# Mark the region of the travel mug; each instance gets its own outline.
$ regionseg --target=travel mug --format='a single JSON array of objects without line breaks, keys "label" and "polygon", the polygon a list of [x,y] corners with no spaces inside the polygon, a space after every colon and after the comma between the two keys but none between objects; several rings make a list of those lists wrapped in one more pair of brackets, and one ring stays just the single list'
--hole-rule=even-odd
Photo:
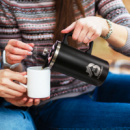
[{"label": "travel mug", "polygon": [[93,42],[90,43],[90,49],[85,52],[83,52],[72,47],[68,45],[68,41],[67,40],[68,36],[72,36],[72,33],[69,33],[65,35],[63,41],[56,41],[56,42],[53,46],[50,52],[48,53],[46,62],[44,66],[42,67],[47,67],[48,65],[51,69],[52,70],[62,73],[75,78],[86,82],[94,85],[99,86],[103,83],[106,78],[108,74],[109,69],[109,65],[108,62],[95,56],[91,55],[91,51],[93,46]]}]

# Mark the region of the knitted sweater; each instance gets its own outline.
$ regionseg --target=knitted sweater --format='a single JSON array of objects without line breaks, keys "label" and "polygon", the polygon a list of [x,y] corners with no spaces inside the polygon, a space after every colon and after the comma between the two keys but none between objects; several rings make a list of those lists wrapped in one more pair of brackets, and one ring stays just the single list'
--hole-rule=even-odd
[{"label": "knitted sweater", "polygon": [[[1,50],[3,50],[10,39],[17,39],[22,41],[26,43],[34,43],[35,45],[34,50],[35,58],[32,56],[28,56],[24,61],[23,59],[23,64],[27,67],[29,66],[40,65],[44,64],[44,59],[42,59],[39,55],[43,50],[45,48],[51,49],[51,48],[53,44],[52,38],[53,40],[53,31],[55,24],[55,14],[54,1],[52,0],[0,0],[0,46]],[[55,99],[63,97],[75,96],[81,94],[92,91],[95,87],[84,82],[73,78],[68,76],[67,75],[56,72],[52,72],[51,77],[51,99]],[[101,16],[114,22],[125,26],[130,27],[130,16],[121,0],[100,0],[97,7],[98,7],[98,12]],[[85,16],[94,16],[95,14],[95,4],[95,0],[81,0],[82,2],[83,7],[85,11]],[[128,33],[128,39],[125,46],[120,49],[115,48],[116,50],[124,53],[124,54],[128,53],[129,49],[130,49],[129,45],[130,41],[130,29],[128,28],[127,27]],[[75,11],[75,18],[78,19],[82,17],[82,16],[75,3],[73,4]],[[83,44],[82,44],[77,48],[84,51],[88,48]]]}]

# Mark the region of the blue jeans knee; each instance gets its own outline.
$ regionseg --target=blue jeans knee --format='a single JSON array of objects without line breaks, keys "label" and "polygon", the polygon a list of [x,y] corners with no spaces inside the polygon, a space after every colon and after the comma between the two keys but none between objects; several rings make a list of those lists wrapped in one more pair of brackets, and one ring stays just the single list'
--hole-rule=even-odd
[{"label": "blue jeans knee", "polygon": [[32,119],[30,115],[27,111],[25,111],[18,109],[12,109],[1,107],[0,110],[0,130],[35,130],[35,126]]}]

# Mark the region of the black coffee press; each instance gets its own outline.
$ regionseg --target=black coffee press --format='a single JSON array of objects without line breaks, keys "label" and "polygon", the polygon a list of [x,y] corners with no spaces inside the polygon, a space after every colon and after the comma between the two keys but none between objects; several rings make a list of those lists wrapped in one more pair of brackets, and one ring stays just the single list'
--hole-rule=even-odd
[{"label": "black coffee press", "polygon": [[67,35],[66,33],[62,42],[58,41],[54,44],[49,54],[45,53],[48,51],[44,50],[44,52],[42,53],[47,54],[46,62],[44,66],[42,67],[46,67],[48,66],[53,70],[58,72],[63,73],[67,75],[75,78],[86,82],[94,85],[99,86],[103,83],[106,78],[108,74],[109,69],[109,65],[108,62],[95,56],[91,55],[91,51],[93,46],[93,42],[90,43],[89,50],[88,49],[85,53],[72,47],[68,45],[68,41],[67,40],[68,36],[72,36],[72,33],[68,33]]}]

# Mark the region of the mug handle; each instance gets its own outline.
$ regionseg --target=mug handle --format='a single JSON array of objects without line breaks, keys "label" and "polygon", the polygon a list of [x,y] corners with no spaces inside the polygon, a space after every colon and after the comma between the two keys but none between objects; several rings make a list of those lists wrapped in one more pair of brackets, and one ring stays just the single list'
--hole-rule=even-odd
[{"label": "mug handle", "polygon": [[[63,44],[67,44],[68,46],[68,39],[67,41],[68,36],[72,36],[72,32],[68,32],[70,33],[65,34],[62,42]],[[89,43],[89,49],[86,51],[84,52],[87,54],[91,54],[92,52],[93,45],[93,41]]]},{"label": "mug handle", "polygon": [[[27,85],[23,84],[24,83],[19,82],[19,84],[25,87],[26,89],[27,87]],[[23,76],[27,78],[27,75]]]}]

